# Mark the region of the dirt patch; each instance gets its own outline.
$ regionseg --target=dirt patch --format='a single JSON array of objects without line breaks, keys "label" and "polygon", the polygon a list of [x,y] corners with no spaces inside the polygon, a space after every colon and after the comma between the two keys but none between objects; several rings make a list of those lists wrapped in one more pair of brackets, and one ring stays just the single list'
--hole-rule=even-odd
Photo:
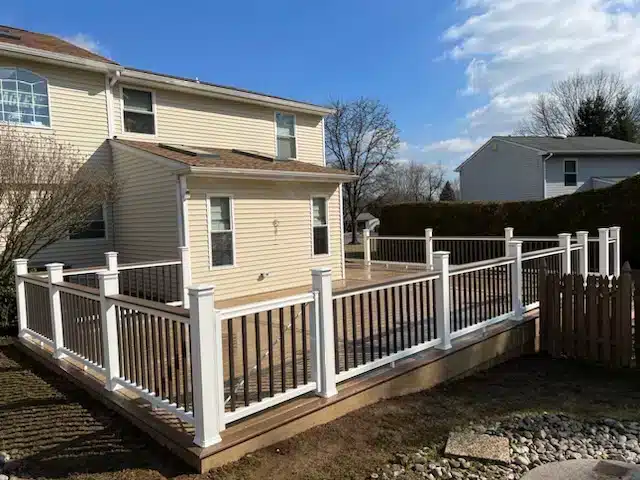
[{"label": "dirt patch", "polygon": [[239,461],[216,470],[206,476],[190,475],[187,467],[171,460],[171,456],[121,418],[93,400],[81,390],[38,365],[12,347],[0,347],[0,448],[22,460],[22,469],[26,474],[47,478],[67,477],[101,479],[129,478],[139,480],[181,476],[185,480],[219,479],[228,480],[261,479],[278,480],[307,479],[362,479],[390,460],[395,453],[427,446],[434,451],[442,451],[450,428],[478,418],[496,417],[517,412],[564,412],[580,416],[606,416],[621,419],[640,419],[640,377],[636,371],[619,372],[537,357],[521,358],[457,382],[443,385],[428,391],[382,402],[352,413],[329,424],[312,429],[289,440],[249,455]]}]

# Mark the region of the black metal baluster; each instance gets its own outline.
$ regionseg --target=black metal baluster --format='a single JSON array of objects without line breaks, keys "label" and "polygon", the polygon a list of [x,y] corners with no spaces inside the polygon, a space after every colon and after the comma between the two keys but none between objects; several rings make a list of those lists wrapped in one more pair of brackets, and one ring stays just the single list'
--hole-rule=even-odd
[{"label": "black metal baluster", "polygon": [[337,299],[333,299],[332,304],[333,311],[334,333],[334,340],[335,362],[335,369],[336,373],[341,372],[340,367],[340,348],[338,330],[338,318]]},{"label": "black metal baluster", "polygon": [[[296,321],[295,306],[291,304],[290,308],[291,322],[291,342],[292,364],[292,378],[293,388],[297,388],[298,384],[297,379],[297,371],[296,332]],[[302,307],[304,310],[304,305]]]},{"label": "black metal baluster", "polygon": [[[405,297],[404,292],[406,286],[402,285],[398,287],[399,291],[399,306],[400,328],[400,338],[401,350],[405,350],[405,325],[406,321],[405,314]],[[409,324],[408,328],[409,334],[409,338],[411,329]]]},{"label": "black metal baluster", "polygon": [[233,319],[229,318],[227,322],[228,336],[228,352],[229,374],[229,386],[230,390],[229,394],[230,398],[230,405],[231,411],[235,411],[236,407],[235,388],[235,354],[233,346]]},{"label": "black metal baluster", "polygon": [[301,316],[302,328],[302,350],[303,358],[302,356],[303,364],[303,383],[305,386],[308,382],[308,366],[307,343],[307,317],[306,313],[308,304],[302,304]]},{"label": "black metal baluster", "polygon": [[342,315],[343,337],[344,364],[344,369],[345,371],[349,369],[348,338],[347,313],[346,301],[346,297],[342,297]]},{"label": "black metal baluster", "polygon": [[378,337],[378,358],[382,358],[382,307],[380,295],[380,290],[376,290],[376,297],[377,315]]},{"label": "black metal baluster", "polygon": [[249,406],[250,402],[249,395],[249,376],[248,353],[248,348],[247,325],[247,317],[243,315],[241,318],[242,349],[243,373],[244,400],[245,406]]},{"label": "black metal baluster", "polygon": [[355,295],[351,295],[351,319],[352,333],[353,363],[354,367],[358,366],[357,353],[357,335],[356,314],[356,310]]},{"label": "black metal baluster", "polygon": [[393,333],[394,353],[398,351],[397,330],[396,317],[396,295],[395,293],[396,287],[391,287],[391,310],[393,329]]},{"label": "black metal baluster", "polygon": [[284,308],[279,308],[279,322],[280,344],[280,359],[281,381],[282,383],[281,388],[281,392],[286,392],[286,362],[285,339],[284,310]]},{"label": "black metal baluster", "polygon": [[361,338],[362,360],[362,364],[366,364],[366,337],[365,333],[364,312],[364,299],[363,294],[359,294],[360,318],[360,332]]},{"label": "black metal baluster", "polygon": [[268,363],[269,373],[269,396],[272,397],[274,396],[274,377],[273,348],[273,340],[272,309],[267,312],[267,322],[268,344],[268,355],[269,359]]},{"label": "black metal baluster", "polygon": [[261,346],[260,323],[260,313],[255,313],[254,318],[255,337],[256,361],[256,370],[257,392],[257,400],[259,403],[262,399],[262,378],[261,355]]},{"label": "black metal baluster", "polygon": [[374,337],[373,309],[372,294],[371,290],[367,293],[368,297],[368,307],[369,329],[370,359],[371,361],[375,360]]}]

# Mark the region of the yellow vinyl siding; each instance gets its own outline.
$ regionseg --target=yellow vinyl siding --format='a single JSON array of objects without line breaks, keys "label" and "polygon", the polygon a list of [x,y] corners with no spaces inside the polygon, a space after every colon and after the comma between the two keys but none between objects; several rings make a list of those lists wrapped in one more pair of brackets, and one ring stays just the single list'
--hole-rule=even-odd
[{"label": "yellow vinyl siding", "polygon": [[[270,155],[276,155],[275,109],[249,104],[166,90],[155,89],[156,135],[131,134],[123,131],[122,120],[121,86],[117,85],[113,88],[114,100],[114,133],[121,138],[158,142],[182,144],[194,146],[211,146],[219,148],[255,150]],[[296,118],[296,131],[299,160],[323,166],[322,116],[297,113]],[[136,88],[135,86],[123,84],[124,87]]]},{"label": "yellow vinyl siding", "polygon": [[[192,271],[193,283],[210,283],[216,285],[216,298],[225,299],[311,284],[311,268],[318,266],[332,266],[334,279],[341,279],[341,258],[339,196],[338,185],[332,184],[190,178],[188,182],[190,197],[188,204]],[[210,267],[208,222],[206,194],[233,197],[236,267]],[[311,195],[329,197],[328,208],[330,255],[312,257]]]},{"label": "yellow vinyl siding", "polygon": [[127,151],[116,145],[113,149],[113,163],[116,176],[121,179],[120,192],[114,207],[115,227],[115,248],[122,262],[153,261],[178,259],[178,221],[176,192],[177,184],[176,176],[171,168],[159,161]]},{"label": "yellow vinyl siding", "polygon": [[[0,56],[0,66],[9,66],[28,69],[48,80],[51,128],[37,127],[25,127],[22,131],[33,134],[55,135],[58,141],[70,144],[77,148],[82,156],[88,161],[109,165],[110,161],[110,150],[106,140],[108,135],[105,87],[105,78],[103,74],[83,71],[41,63]],[[104,252],[113,249],[111,232],[108,232],[108,239],[62,240],[44,249],[31,259],[34,263],[62,262],[73,267],[100,265],[104,263]],[[107,217],[107,230],[112,227],[111,219]]]}]

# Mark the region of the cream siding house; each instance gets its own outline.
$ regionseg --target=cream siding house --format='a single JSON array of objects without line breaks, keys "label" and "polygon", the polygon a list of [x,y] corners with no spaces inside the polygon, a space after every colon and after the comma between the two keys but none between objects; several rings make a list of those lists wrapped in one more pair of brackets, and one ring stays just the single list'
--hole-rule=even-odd
[{"label": "cream siding house", "polygon": [[121,188],[115,204],[105,207],[105,237],[80,240],[64,240],[40,252],[31,260],[40,262],[61,261],[72,267],[104,264],[104,251],[117,250],[121,262],[153,261],[178,258],[178,247],[188,246],[192,282],[216,284],[216,296],[223,299],[296,287],[310,283],[310,268],[331,265],[334,279],[344,278],[342,230],[341,184],[355,178],[346,172],[327,168],[324,153],[324,118],[331,110],[311,104],[123,67],[50,36],[40,43],[41,35],[0,26],[0,66],[23,68],[46,79],[49,86],[50,126],[29,127],[26,131],[51,135],[77,146],[88,161],[100,161],[112,167]]}]

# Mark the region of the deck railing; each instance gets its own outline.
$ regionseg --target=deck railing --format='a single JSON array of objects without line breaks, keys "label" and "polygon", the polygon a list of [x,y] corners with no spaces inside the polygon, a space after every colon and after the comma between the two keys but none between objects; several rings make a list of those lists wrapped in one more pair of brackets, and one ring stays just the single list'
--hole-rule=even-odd
[{"label": "deck railing", "polygon": [[[331,268],[313,268],[310,291],[299,295],[224,309],[216,309],[213,286],[189,286],[189,309],[121,293],[123,270],[110,268],[96,272],[97,288],[68,282],[62,264],[48,264],[46,276],[29,274],[26,259],[15,260],[19,328],[20,336],[38,342],[58,359],[68,358],[98,373],[108,390],[128,389],[158,408],[165,409],[195,427],[194,443],[204,448],[220,441],[220,433],[229,424],[302,395],[334,396],[340,382],[382,367],[393,368],[396,361],[432,348],[448,350],[454,341],[502,321],[522,319],[526,311],[538,307],[538,273],[544,261],[546,270],[563,274],[576,271],[585,277],[589,272],[591,244],[598,246],[598,272],[605,278],[619,273],[619,229],[600,229],[597,244],[581,231],[574,237],[562,233],[554,240],[510,240],[503,244],[505,255],[450,267],[450,252],[442,251],[431,252],[432,267],[375,285],[333,293]],[[525,242],[535,242],[554,242],[551,248],[524,251]]]},{"label": "deck railing", "polygon": [[119,279],[119,293],[134,297],[167,304],[188,306],[188,296],[185,289],[190,283],[190,275],[188,265],[188,257],[189,253],[187,247],[179,247],[179,259],[148,262],[140,262],[123,264],[118,262],[118,252],[105,252],[105,266],[65,270],[63,274],[66,282],[98,289],[98,273],[106,268],[107,270],[120,272]]}]

